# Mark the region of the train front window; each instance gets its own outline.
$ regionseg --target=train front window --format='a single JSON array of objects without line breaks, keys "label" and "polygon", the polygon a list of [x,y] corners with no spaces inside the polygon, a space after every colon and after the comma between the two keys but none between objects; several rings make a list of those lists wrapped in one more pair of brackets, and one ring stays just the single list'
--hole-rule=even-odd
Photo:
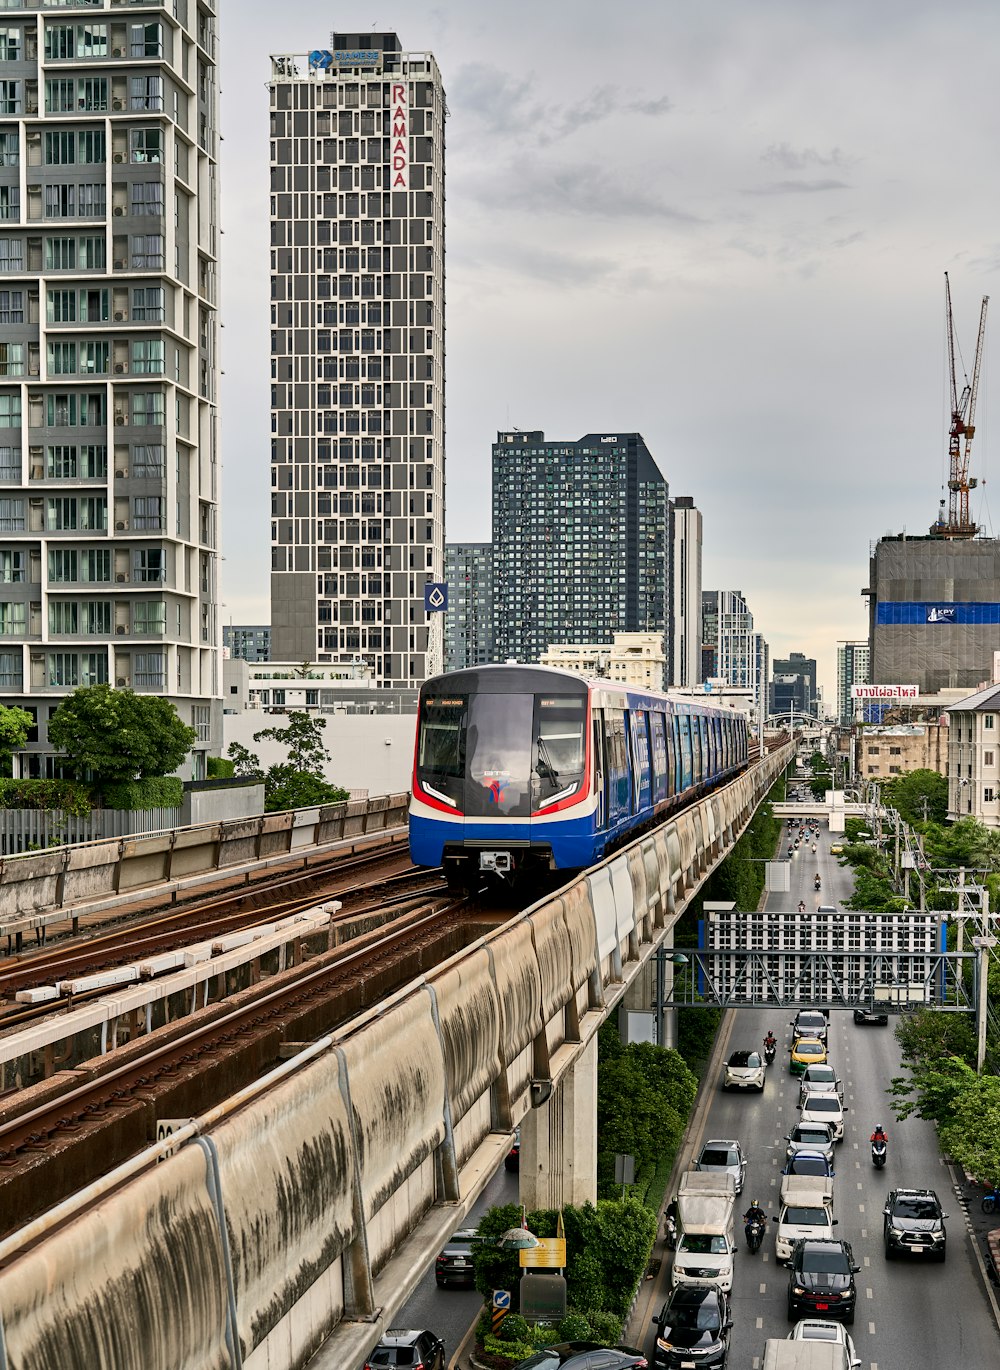
[{"label": "train front window", "polygon": [[535,701],[535,715],[532,781],[532,811],[537,813],[572,794],[583,780],[585,768],[586,722],[586,699],[582,696],[538,695]]},{"label": "train front window", "polygon": [[468,776],[466,812],[471,815],[521,817],[529,814],[533,696],[529,694],[480,694],[471,695],[467,736]]},{"label": "train front window", "polygon": [[426,696],[423,701],[419,736],[420,740],[417,761],[417,777],[421,784],[458,805],[461,803],[465,772],[466,726],[468,707],[468,696],[462,695]]}]

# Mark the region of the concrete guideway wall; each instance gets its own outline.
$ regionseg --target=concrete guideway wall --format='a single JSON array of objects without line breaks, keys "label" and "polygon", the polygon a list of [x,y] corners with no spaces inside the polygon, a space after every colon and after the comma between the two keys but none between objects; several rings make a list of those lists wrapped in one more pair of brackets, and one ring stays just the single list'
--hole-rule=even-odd
[{"label": "concrete guideway wall", "polygon": [[69,911],[78,914],[87,910],[83,906],[124,901],[124,895],[160,885],[166,893],[191,877],[207,877],[297,853],[305,855],[344,840],[406,827],[408,799],[406,793],[324,806],[72,846],[0,859],[0,937],[57,920]]},{"label": "concrete guideway wall", "polygon": [[[529,1112],[537,1083],[573,1086],[574,1064],[594,1060],[596,1029],[679,915],[693,889],[734,843],[792,752],[765,757],[753,771],[488,935],[176,1135],[181,1149],[156,1166],[160,1146],[75,1199],[0,1244],[0,1299],[8,1365],[59,1365],[61,1370],[187,1370],[191,1367],[281,1370],[302,1366],[326,1339],[317,1364],[340,1369],[360,1363],[415,1286],[427,1260],[466,1213],[506,1149],[513,1128]],[[147,1287],[158,1287],[155,1316],[146,1317]]]}]

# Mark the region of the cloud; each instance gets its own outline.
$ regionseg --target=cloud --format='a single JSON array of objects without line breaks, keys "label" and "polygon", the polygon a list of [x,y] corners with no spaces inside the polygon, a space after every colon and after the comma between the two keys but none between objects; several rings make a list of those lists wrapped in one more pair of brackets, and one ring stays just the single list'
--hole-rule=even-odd
[{"label": "cloud", "polygon": [[825,192],[835,190],[852,189],[848,182],[832,179],[821,179],[808,181],[795,181],[787,180],[768,183],[759,187],[743,189],[740,193],[744,195],[760,196]]},{"label": "cloud", "polygon": [[779,166],[789,171],[803,170],[810,166],[827,166],[844,167],[851,164],[851,159],[846,158],[839,148],[834,148],[827,154],[823,154],[812,148],[796,149],[786,142],[770,145],[761,155],[760,161]]}]

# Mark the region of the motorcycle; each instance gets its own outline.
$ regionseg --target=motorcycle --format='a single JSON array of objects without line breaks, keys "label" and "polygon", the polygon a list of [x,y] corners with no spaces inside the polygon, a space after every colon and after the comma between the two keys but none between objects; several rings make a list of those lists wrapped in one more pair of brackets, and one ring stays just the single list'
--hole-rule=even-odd
[{"label": "motorcycle", "polygon": [[745,1234],[748,1248],[751,1253],[756,1253],[762,1242],[764,1231],[764,1223],[760,1218],[756,1218],[749,1221],[745,1224]]},{"label": "motorcycle", "polygon": [[1000,1187],[995,1186],[991,1192],[984,1195],[981,1200],[981,1209],[984,1214],[991,1214],[997,1211],[1000,1206]]},{"label": "motorcycle", "polygon": [[776,1044],[769,1044],[765,1043],[763,1050],[765,1063],[768,1067],[774,1063],[776,1055]]},{"label": "motorcycle", "polygon": [[817,874],[814,881],[814,888],[817,892],[821,890],[821,877]]},{"label": "motorcycle", "polygon": [[872,1141],[871,1146],[872,1160],[876,1169],[881,1169],[885,1166],[887,1157],[887,1142],[883,1140],[881,1141]]}]

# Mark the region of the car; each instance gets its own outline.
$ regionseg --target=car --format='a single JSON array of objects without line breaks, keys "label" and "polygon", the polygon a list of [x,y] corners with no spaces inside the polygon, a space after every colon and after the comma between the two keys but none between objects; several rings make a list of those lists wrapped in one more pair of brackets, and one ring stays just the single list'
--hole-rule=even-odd
[{"label": "car", "polygon": [[475,1279],[475,1271],[472,1256],[473,1249],[480,1239],[476,1228],[457,1229],[448,1240],[435,1262],[435,1279],[438,1287],[474,1287]]},{"label": "car", "polygon": [[793,1040],[789,1060],[790,1073],[802,1075],[808,1066],[818,1064],[825,1064],[827,1059],[827,1049],[825,1043],[818,1038],[810,1037],[804,1037]]},{"label": "car", "polygon": [[832,1127],[825,1123],[802,1122],[794,1126],[785,1139],[787,1143],[786,1158],[790,1158],[801,1151],[820,1153],[833,1163],[835,1140]]},{"label": "car", "polygon": [[808,1093],[835,1093],[843,1102],[844,1091],[843,1084],[834,1067],[828,1062],[820,1064],[809,1065],[801,1076],[799,1103],[803,1102]]},{"label": "car", "polygon": [[842,1324],[831,1319],[801,1319],[796,1325],[792,1332],[788,1334],[788,1340],[797,1341],[823,1342],[843,1347],[845,1352],[842,1370],[859,1370],[862,1363],[856,1352],[853,1340]]},{"label": "car", "polygon": [[853,1020],[856,1025],[871,1025],[888,1026],[889,1019],[887,1010],[873,1006],[867,1006],[859,1005],[853,1009]]},{"label": "car", "polygon": [[838,911],[836,906],[826,905],[819,905],[817,908],[817,912],[826,914],[835,913]]},{"label": "car", "polygon": [[793,1038],[815,1038],[826,1044],[828,1037],[828,1019],[825,1013],[819,1010],[800,1010],[795,1019],[790,1025],[793,1029]]},{"label": "car", "polygon": [[737,1194],[741,1193],[745,1180],[747,1164],[745,1155],[739,1141],[735,1139],[713,1139],[705,1141],[694,1163],[694,1169],[698,1171],[726,1172],[734,1176]]},{"label": "car", "polygon": [[836,1174],[832,1163],[822,1152],[800,1150],[794,1155],[786,1159],[786,1163],[781,1172],[782,1176],[808,1176],[829,1178]]},{"label": "car", "polygon": [[796,1242],[791,1252],[787,1304],[788,1319],[795,1322],[802,1314],[823,1313],[832,1318],[839,1318],[849,1325],[854,1323],[856,1299],[855,1274],[860,1272],[860,1266],[856,1264],[850,1244],[844,1240],[804,1238]]},{"label": "car", "polygon": [[830,849],[830,854],[837,856],[841,855],[843,852],[843,846],[840,844],[831,844]]},{"label": "car", "polygon": [[505,1169],[508,1171],[519,1171],[520,1128],[515,1130],[513,1142],[504,1160]]},{"label": "car", "polygon": [[515,1370],[646,1370],[650,1362],[642,1351],[623,1344],[616,1348],[605,1348],[594,1342],[561,1342],[544,1348],[516,1364]]},{"label": "car", "polygon": [[944,1220],[949,1215],[943,1212],[935,1190],[897,1188],[889,1192],[883,1212],[884,1223],[883,1232],[886,1260],[893,1259],[897,1253],[923,1256],[943,1262],[946,1258],[947,1241]]},{"label": "car", "polygon": [[665,1370],[675,1370],[693,1363],[701,1370],[722,1370],[726,1363],[732,1318],[727,1294],[719,1288],[682,1285],[673,1289],[652,1323],[657,1330],[653,1351],[653,1366]]},{"label": "car", "polygon": [[725,1068],[722,1088],[754,1089],[764,1092],[766,1077],[766,1066],[762,1056],[755,1050],[738,1050],[731,1053]]},{"label": "car", "polygon": [[845,1123],[844,1116],[847,1110],[836,1093],[808,1093],[799,1106],[801,1113],[800,1124],[829,1124],[834,1142],[843,1141]]},{"label": "car", "polygon": [[719,1231],[711,1232],[685,1232],[682,1227],[675,1250],[670,1275],[672,1288],[688,1284],[701,1287],[715,1286],[727,1292],[732,1288],[736,1248],[731,1236]]},{"label": "car", "polygon": [[365,1362],[365,1370],[380,1370],[384,1367],[409,1367],[413,1370],[445,1370],[446,1363],[444,1342],[433,1332],[426,1330],[413,1330],[391,1329],[386,1333]]}]

